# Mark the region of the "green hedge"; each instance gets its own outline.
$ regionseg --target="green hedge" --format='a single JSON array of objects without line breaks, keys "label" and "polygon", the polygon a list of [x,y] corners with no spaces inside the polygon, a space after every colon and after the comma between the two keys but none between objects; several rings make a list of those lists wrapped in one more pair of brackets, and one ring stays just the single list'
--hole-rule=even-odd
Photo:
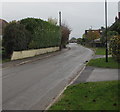
[{"label": "green hedge", "polygon": [[61,33],[60,32],[60,28],[57,26],[49,23],[40,19],[31,18],[27,18],[22,20],[21,19],[20,24],[23,24],[27,30],[31,33],[32,38],[30,38],[30,41],[28,47],[29,49],[33,49],[44,48],[58,46],[60,45],[60,39],[61,41],[60,37]]},{"label": "green hedge", "polygon": [[120,62],[120,36],[113,36],[115,37],[111,38],[110,45],[110,52],[111,52],[113,57],[118,61]]},{"label": "green hedge", "polygon": [[31,18],[27,18],[19,21],[18,22],[14,21],[10,23],[6,26],[4,35],[3,36],[3,48],[4,48],[7,55],[8,56],[12,56],[10,55],[14,52],[12,51],[18,51],[31,49],[35,49],[51,47],[60,46],[61,38],[60,39],[61,35],[60,27],[52,24],[46,21],[44,21],[40,19]]},{"label": "green hedge", "polygon": [[3,47],[5,51],[3,55],[3,59],[5,56],[7,57],[11,56],[12,52],[15,51],[19,51],[23,50],[28,49],[28,47],[29,41],[27,37],[30,37],[31,36],[27,30],[25,29],[24,25],[20,24],[18,24],[18,23],[14,21],[14,22],[9,23],[6,27],[4,31],[3,39],[2,44]]}]

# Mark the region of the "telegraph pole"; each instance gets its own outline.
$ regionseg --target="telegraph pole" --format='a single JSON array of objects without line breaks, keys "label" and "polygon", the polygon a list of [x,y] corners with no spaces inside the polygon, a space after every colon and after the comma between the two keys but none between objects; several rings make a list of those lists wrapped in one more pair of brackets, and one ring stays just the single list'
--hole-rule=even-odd
[{"label": "telegraph pole", "polygon": [[107,0],[105,0],[105,23],[106,29],[105,33],[106,39],[106,62],[108,62],[108,52],[107,39]]},{"label": "telegraph pole", "polygon": [[[59,11],[59,24],[61,30],[61,11]],[[61,51],[62,48],[62,38],[61,36],[60,48]]]},{"label": "telegraph pole", "polygon": [[61,28],[61,11],[59,11],[59,25]]}]

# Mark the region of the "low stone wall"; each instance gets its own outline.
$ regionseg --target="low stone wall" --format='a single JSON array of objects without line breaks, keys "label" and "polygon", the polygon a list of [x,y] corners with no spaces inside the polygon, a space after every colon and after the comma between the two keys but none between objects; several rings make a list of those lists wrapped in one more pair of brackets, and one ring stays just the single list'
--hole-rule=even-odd
[{"label": "low stone wall", "polygon": [[33,50],[17,51],[14,51],[12,55],[11,60],[14,60],[21,59],[29,57],[33,57],[37,55],[44,54],[50,52],[58,51],[59,49],[59,47],[51,47],[49,48],[45,48]]}]

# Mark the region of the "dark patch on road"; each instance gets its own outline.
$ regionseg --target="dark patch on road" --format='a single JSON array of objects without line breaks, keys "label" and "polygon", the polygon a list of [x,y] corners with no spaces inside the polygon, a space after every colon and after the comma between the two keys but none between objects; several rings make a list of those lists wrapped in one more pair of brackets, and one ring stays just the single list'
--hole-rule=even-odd
[{"label": "dark patch on road", "polygon": [[83,82],[87,82],[86,81],[89,77],[94,69],[94,67],[88,66],[87,66],[77,79],[74,81],[73,85],[76,84]]}]

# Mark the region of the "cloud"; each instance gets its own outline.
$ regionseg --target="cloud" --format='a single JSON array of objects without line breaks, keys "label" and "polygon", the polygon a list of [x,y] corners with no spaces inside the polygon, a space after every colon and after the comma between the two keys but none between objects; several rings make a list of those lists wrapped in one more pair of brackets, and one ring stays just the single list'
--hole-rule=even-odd
[{"label": "cloud", "polygon": [[[72,30],[71,37],[81,37],[85,30],[90,28],[92,25],[93,29],[98,29],[102,26],[104,26],[104,2],[77,2],[79,3],[73,2],[51,2],[43,2],[45,3],[39,2],[3,2],[2,5],[2,18],[8,21],[17,20],[28,17],[33,17],[40,18],[44,20],[47,20],[49,17],[58,18],[58,12],[61,11],[62,13],[62,20],[65,21]],[[108,24],[111,25],[114,21],[114,19],[118,12],[118,3],[116,2],[110,3],[112,2],[108,3]]]}]

